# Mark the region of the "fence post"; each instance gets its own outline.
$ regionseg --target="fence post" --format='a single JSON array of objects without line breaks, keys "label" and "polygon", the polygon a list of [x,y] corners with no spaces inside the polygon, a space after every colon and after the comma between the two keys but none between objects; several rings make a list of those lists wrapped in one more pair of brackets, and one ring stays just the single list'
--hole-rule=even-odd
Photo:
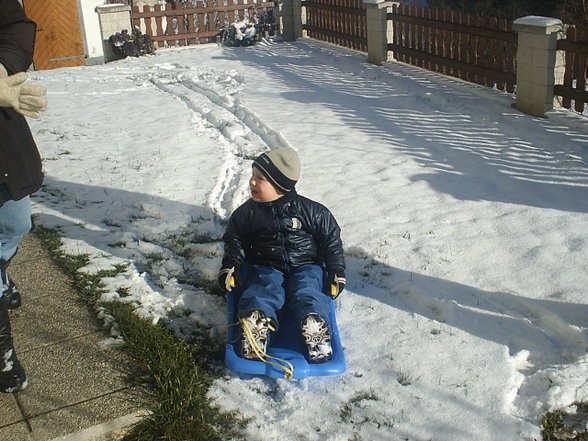
[{"label": "fence post", "polygon": [[288,41],[292,41],[302,37],[302,0],[284,0],[282,1],[278,1],[278,13],[279,27],[283,40]]},{"label": "fence post", "polygon": [[[398,5],[401,3],[383,0],[363,0],[366,10],[367,37],[368,57],[368,62],[375,64],[380,65],[384,62],[388,61],[388,52],[389,30],[387,15],[394,3]],[[390,35],[390,41],[392,40]]]},{"label": "fence post", "polygon": [[104,5],[96,6],[95,10],[99,17],[100,29],[104,53],[104,61],[106,62],[118,59],[119,58],[114,52],[109,42],[109,36],[126,29],[130,32],[132,31],[132,25],[130,15],[131,7],[127,5],[117,4],[112,4],[110,5]]},{"label": "fence post", "polygon": [[530,115],[543,117],[547,111],[553,109],[554,103],[554,90],[556,74],[556,48],[558,33],[563,31],[563,24],[559,19],[536,16],[527,16],[514,20],[513,29],[518,32],[517,67],[516,108]]}]

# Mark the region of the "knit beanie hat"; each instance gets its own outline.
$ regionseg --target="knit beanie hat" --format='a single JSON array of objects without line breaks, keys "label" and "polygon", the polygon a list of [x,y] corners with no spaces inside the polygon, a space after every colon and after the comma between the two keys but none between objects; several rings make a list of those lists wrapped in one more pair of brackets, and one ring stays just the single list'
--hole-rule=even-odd
[{"label": "knit beanie hat", "polygon": [[257,168],[279,189],[286,192],[293,190],[299,178],[301,169],[300,162],[297,152],[291,148],[287,147],[282,147],[262,154],[254,161],[253,166]]}]

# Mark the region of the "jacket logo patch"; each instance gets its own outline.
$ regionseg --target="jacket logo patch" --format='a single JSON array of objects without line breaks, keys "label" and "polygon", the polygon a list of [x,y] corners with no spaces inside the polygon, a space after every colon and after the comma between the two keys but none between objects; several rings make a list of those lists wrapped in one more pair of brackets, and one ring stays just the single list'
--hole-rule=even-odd
[{"label": "jacket logo patch", "polygon": [[298,230],[302,228],[302,224],[300,220],[297,218],[292,218],[292,228]]}]

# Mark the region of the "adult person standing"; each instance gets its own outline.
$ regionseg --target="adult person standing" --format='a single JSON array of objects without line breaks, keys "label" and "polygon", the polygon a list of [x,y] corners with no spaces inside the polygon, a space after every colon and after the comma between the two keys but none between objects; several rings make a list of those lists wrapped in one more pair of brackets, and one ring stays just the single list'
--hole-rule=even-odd
[{"label": "adult person standing", "polygon": [[46,91],[43,87],[23,85],[27,78],[26,70],[32,65],[36,28],[36,24],[28,18],[18,0],[0,0],[0,266],[1,270],[0,285],[0,392],[14,392],[25,388],[27,384],[25,372],[16,355],[13,344],[7,297],[13,307],[18,305],[19,301],[15,299],[18,291],[6,274],[6,267],[15,253],[22,238],[31,228],[31,208],[30,195],[39,189],[43,181],[41,158],[25,117],[38,117],[41,111],[45,110],[47,102],[44,96]]}]

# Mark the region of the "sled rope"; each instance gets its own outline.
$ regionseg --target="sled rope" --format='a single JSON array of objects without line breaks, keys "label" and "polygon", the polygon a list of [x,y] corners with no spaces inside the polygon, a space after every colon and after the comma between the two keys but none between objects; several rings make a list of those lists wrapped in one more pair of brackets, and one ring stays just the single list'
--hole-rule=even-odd
[{"label": "sled rope", "polygon": [[293,379],[294,367],[289,361],[268,355],[258,344],[248,323],[245,319],[241,318],[240,320],[243,331],[257,357],[264,363],[279,367],[284,373],[284,378],[291,380]]}]

